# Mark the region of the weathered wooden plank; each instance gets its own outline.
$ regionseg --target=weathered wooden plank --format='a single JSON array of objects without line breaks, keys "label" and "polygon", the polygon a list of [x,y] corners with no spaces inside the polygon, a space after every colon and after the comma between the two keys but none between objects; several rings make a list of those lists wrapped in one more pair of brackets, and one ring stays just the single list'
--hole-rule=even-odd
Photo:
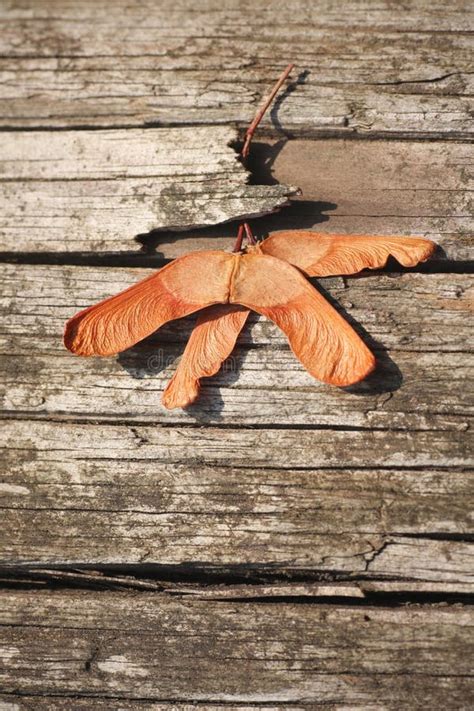
[{"label": "weathered wooden plank", "polygon": [[8,251],[30,251],[120,250],[138,248],[133,236],[154,229],[180,230],[227,221],[246,215],[253,216],[270,212],[287,203],[292,190],[281,185],[247,185],[248,174],[229,143],[236,139],[236,132],[230,128],[202,128],[168,129],[39,133],[35,132],[7,133],[4,138],[0,166],[0,202],[4,216],[0,233],[1,249]]},{"label": "weathered wooden plank", "polygon": [[387,609],[278,604],[270,605],[171,599],[154,594],[19,591],[2,594],[2,687],[16,702],[16,692],[38,696],[113,698],[115,703],[125,700],[252,704],[289,704],[349,706],[355,708],[431,708],[442,702],[446,708],[463,708],[472,696],[470,653],[473,617],[470,609],[428,607]]},{"label": "weathered wooden plank", "polygon": [[[93,462],[104,459],[111,462],[133,460],[138,447],[140,460],[151,461],[157,459],[166,464],[205,464],[234,466],[239,468],[274,467],[278,469],[332,467],[382,466],[389,467],[467,467],[474,462],[466,451],[467,439],[465,432],[416,431],[406,432],[377,430],[287,429],[236,429],[213,427],[167,427],[147,425],[92,424],[72,424],[60,422],[13,420],[4,425],[5,443],[12,453],[27,452],[35,451],[47,461],[55,461],[59,454],[73,462]],[[19,446],[19,442],[26,442],[27,447]]]},{"label": "weathered wooden plank", "polygon": [[[472,303],[472,278],[465,274],[420,274],[414,273],[394,274],[367,273],[360,277],[332,278],[312,280],[350,316],[369,331],[373,341],[379,341],[389,349],[454,353],[468,351],[472,344],[472,333],[466,316],[470,311]],[[41,336],[49,350],[64,351],[61,338],[64,324],[76,311],[114,294],[153,272],[149,269],[82,267],[63,265],[24,265],[2,264],[3,308],[5,313],[2,333],[4,337],[18,338],[20,342],[30,336],[37,348],[42,345],[36,340]],[[242,339],[242,343],[280,346],[285,341],[280,332],[262,318],[255,317],[251,319],[252,330]],[[185,343],[194,318],[170,322],[149,339],[149,343]],[[21,347],[14,352],[22,353]],[[89,360],[79,359],[83,364]]]},{"label": "weathered wooden plank", "polygon": [[358,577],[460,584],[472,583],[472,547],[451,537],[463,537],[469,530],[472,477],[452,467],[469,464],[459,433],[411,433],[267,430],[263,431],[85,425],[16,421],[4,423],[3,482],[1,487],[3,531],[1,556],[5,565],[50,564],[135,564],[183,566],[183,571],[205,569],[266,570],[276,572],[308,571]]},{"label": "weathered wooden plank", "polygon": [[[36,695],[24,694],[19,695],[14,692],[10,694],[0,694],[0,711],[53,711],[105,711],[111,711],[113,702],[110,697],[101,699],[85,695],[80,697],[75,694],[71,695],[51,696],[47,694]],[[185,711],[200,711],[204,706],[200,703],[193,703],[188,700],[183,704],[177,704],[176,701],[162,702],[145,701],[138,699],[131,700],[123,698],[118,698],[119,711],[181,711],[184,705]],[[227,701],[221,704],[217,703],[206,703],[206,711],[255,711],[261,709],[276,711],[282,707],[276,705],[260,704],[251,703],[251,705],[231,702]],[[284,704],[285,711],[303,711],[308,707],[304,705]]]},{"label": "weathered wooden plank", "polygon": [[173,2],[119,3],[112,18],[108,2],[35,1],[20,4],[3,2],[1,41],[2,97],[9,102],[1,121],[7,126],[93,126],[238,122],[248,124],[257,104],[287,60],[297,62],[299,72],[305,72],[295,92],[280,102],[264,123],[302,134],[353,134],[409,136],[471,135],[470,106],[472,71],[468,34],[471,7],[460,0],[452,4],[416,2],[402,15],[388,0],[376,4],[349,2],[342,17],[333,2],[308,3],[298,0],[287,7],[258,0],[245,10],[240,1],[201,2],[194,12]]},{"label": "weathered wooden plank", "polygon": [[250,350],[246,347],[237,348],[219,375],[203,382],[201,394],[195,404],[185,410],[166,410],[161,403],[161,396],[173,372],[183,347],[138,348],[116,359],[83,361],[59,352],[48,352],[48,345],[43,345],[40,351],[33,354],[13,352],[0,356],[0,370],[3,380],[3,406],[10,414],[29,415],[43,419],[62,417],[96,421],[120,420],[156,423],[219,423],[233,426],[244,425],[326,426],[388,429],[466,431],[473,414],[470,392],[473,370],[465,353],[376,352],[379,359],[378,371],[363,383],[348,389],[338,389],[318,383],[305,371],[289,350],[282,351],[267,347]]},{"label": "weathered wooden plank", "polygon": [[286,184],[299,186],[303,196],[277,215],[259,220],[255,224],[269,230],[292,228],[309,229],[333,233],[421,235],[433,240],[442,248],[435,258],[447,257],[454,259],[470,259],[474,257],[472,247],[474,232],[472,192],[474,187],[469,167],[474,157],[474,148],[460,143],[434,142],[331,140],[309,141],[292,140],[282,144],[255,143],[252,167],[263,183],[272,178]]},{"label": "weathered wooden plank", "polygon": [[[19,694],[13,692],[9,695],[0,693],[0,711],[30,711],[34,709],[38,711],[88,711],[111,711],[111,698],[100,699],[86,695],[81,698],[74,694],[69,696],[65,695],[59,696]],[[131,700],[120,698],[118,702],[120,711],[170,711],[181,711],[182,705],[178,705],[175,701],[167,702],[160,702],[146,701],[135,699]],[[280,707],[266,704],[261,705],[252,703],[251,705],[226,702],[222,704],[206,703],[206,711],[225,711],[229,709],[233,711],[254,711],[260,709],[268,709],[275,711]],[[198,711],[202,708],[202,704],[185,701],[185,711]],[[305,709],[305,706],[285,704],[285,710],[290,711],[299,711]]]},{"label": "weathered wooden plank", "polygon": [[[217,128],[33,133],[7,133],[3,142],[3,172],[0,178],[0,200],[4,215],[0,229],[1,249],[8,252],[108,252],[144,250],[171,259],[193,249],[231,248],[237,231],[234,224],[181,233],[171,231],[173,226],[217,223],[246,214],[264,213],[284,204],[292,190],[285,185],[298,185],[304,195],[277,215],[254,222],[255,232],[262,236],[269,230],[291,228],[359,234],[418,234],[432,239],[444,249],[436,258],[469,259],[472,255],[472,180],[468,174],[472,148],[456,142],[404,142],[323,140],[254,144],[251,166],[256,183],[281,183],[270,185],[246,185],[247,174],[228,143],[234,133],[231,128]],[[153,227],[169,230],[144,236]]]},{"label": "weathered wooden plank", "polygon": [[352,318],[366,328],[380,361],[376,373],[359,385],[343,389],[326,386],[314,380],[293,356],[282,333],[271,323],[256,316],[242,334],[239,345],[216,377],[203,380],[203,392],[197,403],[187,410],[166,411],[159,398],[173,372],[195,318],[176,322],[117,358],[80,359],[69,354],[61,343],[64,321],[80,309],[118,291],[147,274],[148,270],[50,266],[3,265],[4,314],[3,334],[0,341],[0,369],[4,385],[3,408],[11,413],[42,417],[72,416],[94,420],[121,420],[157,423],[223,423],[231,425],[314,425],[417,430],[467,430],[472,407],[470,396],[472,337],[466,317],[470,307],[471,278],[465,274],[452,277],[447,285],[445,275],[406,274],[396,278],[381,275],[357,279],[327,279],[321,281]]},{"label": "weathered wooden plank", "polygon": [[[74,31],[92,48],[88,53],[94,53],[99,45],[99,37],[81,25],[96,19],[100,22],[102,32],[107,34],[108,40],[114,42],[115,51],[121,49],[124,54],[134,55],[138,48],[143,55],[146,49],[158,49],[152,39],[145,46],[136,47],[131,41],[123,46],[120,38],[113,34],[113,28],[131,27],[130,20],[140,20],[141,41],[145,41],[146,35],[143,30],[148,27],[150,32],[160,29],[166,37],[178,33],[185,34],[190,28],[203,33],[210,28],[228,36],[249,26],[243,14],[242,5],[233,0],[202,0],[196,8],[190,9],[186,4],[165,0],[157,7],[152,0],[145,0],[140,8],[123,0],[116,0],[117,13],[112,16],[107,0],[39,0],[35,2],[6,0],[2,7],[2,17],[5,21],[7,30],[18,21],[25,29],[30,21],[32,27],[64,21],[78,24]],[[466,34],[466,20],[472,13],[472,6],[465,0],[455,0],[448,9],[441,0],[435,0],[428,8],[423,0],[412,0],[409,13],[399,14],[389,2],[383,0],[375,5],[368,1],[347,0],[347,17],[343,17],[332,0],[321,0],[318,7],[319,13],[297,1],[292,9],[281,6],[263,5],[258,1],[252,5],[252,26],[263,28],[268,39],[274,37],[275,27],[268,25],[268,19],[272,17],[278,27],[284,28],[283,21],[291,21],[287,28],[301,28],[301,18],[297,15],[304,12],[305,30],[312,17],[317,18],[318,24],[328,30],[335,28],[345,31],[356,28],[377,31],[391,29],[396,32],[425,32],[434,31]],[[34,52],[47,56],[62,47],[55,46],[53,41],[43,44],[31,34],[25,39],[32,44],[20,47],[8,33],[3,38],[5,48],[10,48],[16,57]],[[153,11],[158,12],[163,24],[158,27],[152,23]],[[69,50],[80,48],[70,45]]]}]

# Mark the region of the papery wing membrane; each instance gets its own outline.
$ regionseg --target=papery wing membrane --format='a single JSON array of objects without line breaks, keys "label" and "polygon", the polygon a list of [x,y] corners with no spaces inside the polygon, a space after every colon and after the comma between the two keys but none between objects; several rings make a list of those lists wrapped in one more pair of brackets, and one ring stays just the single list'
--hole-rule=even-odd
[{"label": "papery wing membrane", "polygon": [[119,353],[146,337],[167,322],[190,314],[211,304],[228,301],[230,277],[234,263],[233,255],[220,251],[193,252],[176,260],[159,271],[122,292],[80,312],[68,321],[65,328],[64,341],[67,348],[76,354],[85,356],[98,355],[105,356]]},{"label": "papery wing membrane", "polygon": [[291,349],[307,370],[318,380],[340,386],[350,385],[362,379],[374,369],[375,358],[354,330],[298,270],[288,263],[269,256],[254,254],[242,256],[242,265],[234,280],[231,301],[241,304],[266,316],[276,323],[287,336]]},{"label": "papery wing membrane", "polygon": [[361,270],[383,268],[390,256],[394,257],[399,263],[406,267],[412,267],[430,257],[436,247],[432,241],[420,238],[327,234],[296,230],[273,233],[259,245],[263,253],[289,262],[303,271],[309,276],[333,276],[359,273]]},{"label": "papery wing membrane", "polygon": [[198,317],[195,327],[192,332],[176,371],[169,383],[162,396],[162,403],[168,408],[185,407],[193,402],[199,394],[200,378],[211,376],[218,372],[223,362],[229,357],[233,350],[238,336],[248,318],[249,310],[239,305],[231,304],[219,304],[205,309]]}]

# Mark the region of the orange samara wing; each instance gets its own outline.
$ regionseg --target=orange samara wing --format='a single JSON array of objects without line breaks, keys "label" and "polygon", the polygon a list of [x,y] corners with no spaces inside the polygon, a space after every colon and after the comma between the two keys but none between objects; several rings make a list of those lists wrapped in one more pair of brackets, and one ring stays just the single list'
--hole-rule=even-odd
[{"label": "orange samara wing", "polygon": [[162,396],[162,402],[164,406],[170,409],[189,406],[199,395],[200,378],[211,376],[218,372],[222,364],[232,352],[238,336],[246,321],[249,310],[239,305],[231,304],[218,304],[207,308],[199,315],[195,327],[192,332],[174,375],[170,381]]},{"label": "orange samara wing", "polygon": [[76,354],[85,356],[100,355],[104,356],[117,354],[146,337],[167,322],[190,314],[212,304],[228,301],[230,278],[235,265],[235,255],[216,250],[190,253],[174,261],[156,273],[132,286],[124,291],[80,312],[68,321],[65,328],[64,341],[67,348]]},{"label": "orange samara wing", "polygon": [[264,253],[289,262],[302,270],[309,276],[333,276],[357,273],[366,268],[371,269],[382,268],[386,263],[390,255],[405,267],[411,267],[429,258],[437,247],[432,241],[420,238],[355,235],[336,235],[296,230],[273,233],[260,244],[260,249]]},{"label": "orange samara wing", "polygon": [[[310,276],[328,276],[342,274],[354,274],[365,268],[380,268],[385,265],[389,256],[393,256],[404,266],[410,267],[429,258],[436,246],[432,241],[420,238],[353,235],[335,235],[295,230],[272,233],[255,251],[279,258],[296,266]],[[186,350],[167,393],[167,399],[179,386],[181,393],[178,399],[192,401],[198,396],[199,378],[215,372],[219,369],[218,357],[221,363],[230,355],[238,335],[247,318],[238,319],[230,306],[221,306],[219,310],[218,316],[206,322],[206,329],[200,329],[201,346],[214,339],[212,331],[216,331],[215,338],[220,338],[221,350],[214,349],[210,358],[212,367],[203,355],[198,344],[198,339],[193,340],[193,347]],[[188,381],[186,372],[193,372],[192,380]],[[186,382],[189,382],[189,392],[186,396]],[[221,336],[225,333],[225,339]]]},{"label": "orange samara wing", "polygon": [[229,301],[240,304],[268,317],[278,325],[285,334],[294,353],[311,375],[324,382],[340,386],[345,386],[360,381],[372,371],[375,365],[375,359],[373,355],[353,329],[295,267],[279,259],[254,252],[242,255],[232,280]]}]

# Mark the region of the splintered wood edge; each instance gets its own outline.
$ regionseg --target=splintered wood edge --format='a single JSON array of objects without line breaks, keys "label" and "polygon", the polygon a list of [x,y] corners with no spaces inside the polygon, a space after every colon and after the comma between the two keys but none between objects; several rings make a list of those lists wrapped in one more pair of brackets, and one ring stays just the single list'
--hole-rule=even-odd
[{"label": "splintered wood edge", "polygon": [[[4,134],[0,188],[0,201],[4,206],[5,220],[2,225],[2,250],[57,250],[56,240],[60,238],[67,252],[76,238],[82,243],[74,248],[93,250],[139,248],[133,236],[149,232],[182,232],[238,220],[255,218],[273,213],[289,203],[289,198],[298,193],[298,188],[280,184],[260,185],[250,183],[250,173],[242,163],[233,146],[237,139],[237,131],[229,126],[201,127],[192,128],[133,129],[99,131],[11,132]],[[30,225],[25,231],[21,237],[23,225]]]},{"label": "splintered wood edge", "polygon": [[[469,177],[463,167],[470,154],[466,145],[454,142],[371,142],[334,140],[290,141],[274,144],[262,141],[253,145],[251,166],[254,184],[247,184],[248,173],[228,144],[236,134],[233,128],[223,126],[169,129],[43,132],[13,132],[4,134],[3,176],[0,180],[0,201],[4,208],[0,232],[1,250],[12,255],[47,253],[66,260],[69,254],[109,255],[160,260],[173,259],[193,250],[230,249],[235,240],[238,218],[263,215],[252,224],[258,238],[282,229],[302,229],[326,233],[424,236],[440,246],[432,260],[469,259],[472,253]],[[294,185],[300,187],[303,195],[297,197]],[[279,210],[294,196],[289,208]],[[192,225],[208,225],[199,230]]]}]

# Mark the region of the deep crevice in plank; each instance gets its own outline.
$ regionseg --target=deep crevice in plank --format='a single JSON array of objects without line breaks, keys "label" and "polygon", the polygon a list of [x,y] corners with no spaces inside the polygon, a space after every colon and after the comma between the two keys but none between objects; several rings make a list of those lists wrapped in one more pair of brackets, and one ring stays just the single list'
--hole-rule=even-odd
[{"label": "deep crevice in plank", "polygon": [[[160,268],[174,260],[164,259],[158,255],[146,254],[138,252],[122,253],[107,252],[103,253],[65,252],[60,253],[56,252],[0,252],[0,262],[16,264],[40,265],[77,266],[128,268],[140,267],[147,268]],[[407,273],[421,273],[428,274],[447,273],[470,274],[474,273],[474,260],[432,260],[413,268],[405,269],[395,262],[380,270],[373,270],[361,273],[363,277],[366,274],[374,275],[383,273],[396,275]],[[180,236],[184,238],[188,236],[186,232],[179,232]],[[193,231],[193,236],[197,233]]]},{"label": "deep crevice in plank", "polygon": [[[371,425],[367,427],[356,425],[278,423],[246,423],[214,422],[210,421],[205,423],[206,429],[230,430],[245,431],[249,430],[272,431],[301,431],[306,432],[321,431],[344,432],[376,432],[419,433],[440,432],[438,427],[423,427],[419,428],[411,427],[383,427]],[[29,411],[16,411],[2,410],[0,414],[0,420],[21,421],[42,421],[54,423],[73,423],[77,425],[87,425],[96,426],[98,422],[97,415],[81,415],[81,413],[59,412],[36,413]],[[121,426],[128,427],[150,427],[153,423],[149,420],[141,420],[134,417],[127,418],[122,415],[118,417],[111,414],[109,418],[100,418],[100,425],[117,427]],[[200,421],[183,422],[179,419],[156,423],[154,427],[161,429],[177,428],[182,429],[202,429],[204,424]],[[452,433],[459,433],[459,428],[453,428]],[[462,413],[452,416],[465,417]],[[462,432],[467,430],[463,427]]]},{"label": "deep crevice in plank", "polygon": [[[81,589],[107,593],[114,590],[154,593],[171,597],[179,597],[188,601],[205,599],[212,602],[236,602],[244,604],[298,604],[396,608],[407,604],[428,605],[448,603],[470,605],[474,604],[474,595],[461,590],[406,590],[402,579],[359,575],[350,575],[337,571],[323,571],[271,570],[272,566],[236,565],[217,567],[188,564],[173,565],[143,564],[113,565],[60,565],[44,567],[24,566],[0,567],[0,589]],[[367,584],[378,580],[392,581],[395,588],[389,591],[367,589]],[[323,587],[334,585],[334,593],[318,594],[317,588],[313,591],[310,586],[320,583]],[[306,584],[309,588],[306,592],[299,589]],[[352,586],[344,592],[344,584]],[[293,594],[291,586],[297,586]],[[423,581],[414,581],[422,586]]]},{"label": "deep crevice in plank", "polygon": [[[378,141],[382,140],[386,142],[401,141],[423,143],[446,141],[472,144],[472,133],[468,131],[458,131],[454,130],[449,133],[442,131],[413,132],[401,130],[391,130],[385,131],[372,129],[368,132],[348,125],[343,125],[329,128],[320,126],[312,128],[302,127],[281,128],[278,133],[266,126],[259,128],[259,136],[268,139],[286,138],[288,140],[326,140],[335,139],[365,141]],[[7,124],[0,126],[0,132],[40,132],[49,133],[69,131],[101,131],[134,129],[181,128],[197,128],[217,126],[230,126],[236,128],[243,137],[248,126],[242,122],[229,121],[226,117],[221,120],[214,117],[208,120],[194,121],[177,121],[155,120],[117,123],[104,121],[100,126],[95,123],[80,123],[54,127],[41,124],[35,125]]]}]

